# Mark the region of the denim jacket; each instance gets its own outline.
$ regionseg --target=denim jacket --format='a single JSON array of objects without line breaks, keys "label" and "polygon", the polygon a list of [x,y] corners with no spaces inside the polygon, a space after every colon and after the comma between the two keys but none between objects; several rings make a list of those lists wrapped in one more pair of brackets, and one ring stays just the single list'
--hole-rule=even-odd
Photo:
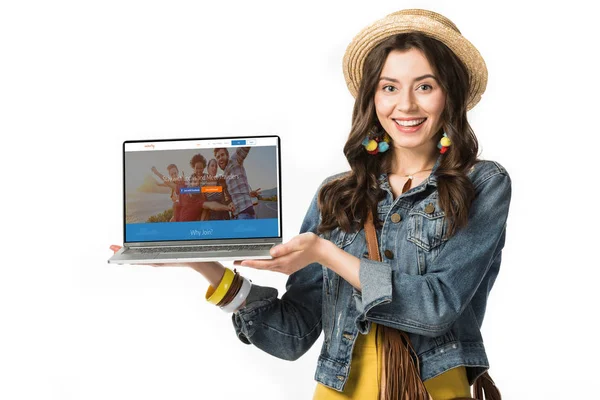
[{"label": "denim jacket", "polygon": [[[483,321],[488,296],[499,271],[511,195],[511,180],[503,166],[493,161],[479,161],[468,173],[477,193],[470,209],[468,225],[457,231],[453,237],[445,238],[447,223],[444,212],[439,205],[435,171],[440,164],[439,155],[431,175],[420,184],[394,199],[386,173],[379,177],[379,186],[388,193],[378,204],[378,215],[384,225],[376,230],[382,262],[369,260],[364,230],[348,233],[337,228],[320,236],[329,240],[345,251],[359,258],[361,290],[355,288],[337,274],[318,263],[313,263],[289,276],[285,292],[279,300],[276,288],[253,285],[245,306],[232,315],[232,321],[239,339],[281,359],[295,360],[307,352],[323,331],[324,338],[314,380],[342,392],[350,372],[351,358],[357,334],[368,334],[373,322],[407,332],[419,359],[422,380],[427,380],[457,366],[466,366],[469,384],[489,368],[480,328]],[[316,191],[299,232],[315,232],[321,219]],[[342,175],[338,174],[325,179],[320,186]]]}]

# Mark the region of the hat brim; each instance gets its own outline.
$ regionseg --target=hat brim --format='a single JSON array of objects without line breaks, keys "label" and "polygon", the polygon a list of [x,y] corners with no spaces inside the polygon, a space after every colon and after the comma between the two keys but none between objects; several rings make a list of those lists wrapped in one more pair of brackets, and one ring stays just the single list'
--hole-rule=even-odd
[{"label": "hat brim", "polygon": [[[467,110],[472,109],[480,100],[487,86],[488,73],[484,59],[476,48],[456,30],[449,26],[428,15],[408,15],[407,14],[391,14],[367,27],[357,34],[347,48],[343,58],[343,71],[345,80],[349,90],[355,98],[358,93],[358,88],[362,77],[364,61],[371,50],[388,37],[401,33],[420,32],[445,44],[466,65],[470,78],[470,86],[467,104]],[[439,16],[437,13],[430,12],[434,15]]]}]

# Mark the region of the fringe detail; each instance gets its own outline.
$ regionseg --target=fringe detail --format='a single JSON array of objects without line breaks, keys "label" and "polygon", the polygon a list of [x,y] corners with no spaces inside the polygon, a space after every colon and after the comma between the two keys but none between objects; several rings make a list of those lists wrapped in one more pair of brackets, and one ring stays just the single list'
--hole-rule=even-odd
[{"label": "fringe detail", "polygon": [[[401,331],[391,328],[387,326],[381,325],[383,336],[383,357],[382,362],[384,366],[382,372],[380,396],[380,400],[428,400],[430,397],[420,377],[420,369],[416,353],[410,342],[407,334]],[[413,359],[412,354],[416,357]]]},{"label": "fringe detail", "polygon": [[499,390],[490,376],[487,371],[475,380],[473,387],[473,391],[476,399],[479,400],[501,400],[501,395]]}]

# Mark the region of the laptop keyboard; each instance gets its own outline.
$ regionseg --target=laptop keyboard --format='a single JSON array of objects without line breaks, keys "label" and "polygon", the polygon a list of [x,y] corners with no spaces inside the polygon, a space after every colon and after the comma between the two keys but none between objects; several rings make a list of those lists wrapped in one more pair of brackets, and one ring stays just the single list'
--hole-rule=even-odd
[{"label": "laptop keyboard", "polygon": [[217,245],[189,246],[172,246],[141,248],[130,248],[122,253],[135,254],[145,254],[168,253],[197,252],[222,251],[253,251],[268,250],[273,246],[272,242],[271,244],[238,245]]}]

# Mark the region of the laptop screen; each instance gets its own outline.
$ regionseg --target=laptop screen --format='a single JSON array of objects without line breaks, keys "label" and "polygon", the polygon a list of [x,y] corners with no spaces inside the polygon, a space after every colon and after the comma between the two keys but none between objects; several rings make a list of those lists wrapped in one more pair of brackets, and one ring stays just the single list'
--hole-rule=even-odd
[{"label": "laptop screen", "polygon": [[143,242],[191,240],[266,238],[281,237],[280,213],[279,136],[258,136],[251,137],[145,141],[128,141],[124,143],[125,242]]}]

